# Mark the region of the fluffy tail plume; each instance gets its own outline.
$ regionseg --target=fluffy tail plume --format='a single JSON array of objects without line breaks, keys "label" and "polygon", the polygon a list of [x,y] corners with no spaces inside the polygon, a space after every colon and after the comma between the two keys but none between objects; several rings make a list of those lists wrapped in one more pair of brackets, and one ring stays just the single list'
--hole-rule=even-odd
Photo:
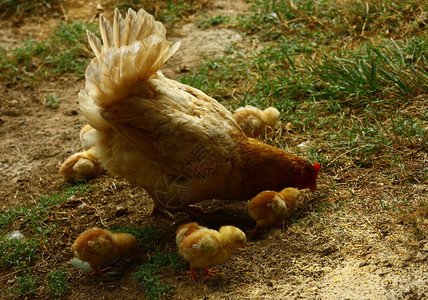
[{"label": "fluffy tail plume", "polygon": [[162,67],[165,62],[178,50],[179,43],[172,45],[166,41],[166,31],[162,23],[155,21],[152,15],[141,9],[137,13],[130,8],[124,19],[117,8],[114,13],[113,26],[107,19],[101,15],[99,20],[99,24],[102,41],[92,32],[87,32],[89,43],[96,57],[91,62],[86,71],[86,82],[85,89],[79,95],[81,106],[90,123],[96,128],[102,125],[102,120],[97,120],[98,110],[94,105],[101,107],[107,107],[128,94],[130,87],[139,81],[147,80]]}]

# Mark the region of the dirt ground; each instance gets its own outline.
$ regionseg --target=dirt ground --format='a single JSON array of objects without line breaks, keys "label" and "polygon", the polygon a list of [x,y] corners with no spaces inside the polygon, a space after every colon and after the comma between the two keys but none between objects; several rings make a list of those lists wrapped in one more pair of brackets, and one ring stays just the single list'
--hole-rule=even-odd
[{"label": "dirt ground", "polygon": [[[426,299],[428,295],[428,242],[427,238],[428,212],[419,206],[428,195],[428,184],[424,182],[408,185],[398,181],[392,182],[384,179],[382,170],[372,169],[361,170],[350,165],[335,169],[328,168],[320,174],[318,192],[305,194],[295,214],[293,225],[264,231],[256,237],[250,237],[247,247],[236,252],[225,265],[219,267],[222,272],[214,278],[206,278],[195,284],[185,272],[165,271],[164,279],[176,287],[173,299]],[[37,196],[57,193],[65,186],[57,170],[68,156],[80,150],[79,131],[86,123],[78,108],[77,93],[84,85],[84,81],[62,79],[54,82],[42,82],[34,89],[0,87],[0,209],[4,210],[12,206],[33,202]],[[161,215],[149,217],[152,203],[144,191],[120,179],[105,174],[90,181],[93,190],[58,207],[51,215],[60,225],[57,236],[49,238],[50,246],[35,267],[42,274],[63,264],[71,274],[70,292],[64,299],[145,299],[143,292],[132,278],[133,266],[144,260],[145,252],[129,261],[121,260],[114,268],[124,273],[119,281],[103,282],[67,265],[72,256],[70,246],[77,235],[85,229],[93,226],[112,227],[117,225],[156,228],[163,232],[165,248],[175,252],[174,235],[176,225],[191,220],[187,215],[177,214],[174,222]],[[224,46],[232,42],[248,46],[240,34],[228,28],[198,28],[191,17],[178,27],[169,40],[181,41],[181,48],[165,67],[164,74],[173,78],[199,64],[203,56],[224,55]],[[3,19],[0,28],[0,46],[14,48],[27,38],[44,39],[55,23],[55,16],[47,19],[30,19],[18,26],[11,26]],[[245,212],[246,203],[212,201],[202,204],[205,209],[225,207],[214,227],[228,223],[248,231],[254,225]],[[237,14],[248,8],[245,1],[214,1],[202,10],[208,15]],[[98,13],[96,1],[85,1],[85,10],[81,0],[65,8],[65,17],[71,20],[82,17],[86,20],[95,19]],[[384,213],[385,205],[396,202],[398,207],[404,202],[414,208],[414,216],[407,213]],[[0,270],[0,288],[7,288],[14,280],[13,270]],[[44,96],[54,93],[62,100],[57,110],[43,105]],[[427,162],[428,154],[416,151],[407,155],[407,164],[417,160]],[[128,213],[118,218],[115,213],[118,206],[127,208]],[[284,137],[292,150],[296,145],[292,137]],[[88,203],[88,209],[79,209],[74,203]]]}]

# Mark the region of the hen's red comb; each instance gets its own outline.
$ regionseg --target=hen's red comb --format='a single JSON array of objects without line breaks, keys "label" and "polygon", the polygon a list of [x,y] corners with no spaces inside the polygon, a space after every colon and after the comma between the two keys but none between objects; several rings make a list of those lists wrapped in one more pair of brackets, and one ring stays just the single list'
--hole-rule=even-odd
[{"label": "hen's red comb", "polygon": [[315,163],[313,166],[316,171],[317,173],[321,167],[322,166],[318,163]]}]

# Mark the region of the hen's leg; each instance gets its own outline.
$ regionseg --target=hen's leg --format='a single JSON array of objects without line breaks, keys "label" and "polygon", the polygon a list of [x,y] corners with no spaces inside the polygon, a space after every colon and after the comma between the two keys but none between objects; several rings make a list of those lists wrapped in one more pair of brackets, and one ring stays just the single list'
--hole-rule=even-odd
[{"label": "hen's leg", "polygon": [[165,214],[164,215],[172,220],[175,220],[175,218],[169,211],[165,209],[160,205],[155,202],[154,203],[151,213],[150,212],[150,216],[156,215],[154,214],[159,213]]}]

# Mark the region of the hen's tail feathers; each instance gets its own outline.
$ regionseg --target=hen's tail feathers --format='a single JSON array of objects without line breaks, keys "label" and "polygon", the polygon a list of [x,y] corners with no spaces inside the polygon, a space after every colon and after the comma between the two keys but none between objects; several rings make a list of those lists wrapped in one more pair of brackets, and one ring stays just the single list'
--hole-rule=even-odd
[{"label": "hen's tail feathers", "polygon": [[178,50],[179,42],[173,45],[166,41],[166,31],[162,23],[155,21],[153,16],[141,9],[137,13],[130,8],[124,19],[117,8],[114,14],[113,25],[101,15],[99,24],[102,41],[91,32],[87,32],[89,43],[96,57],[91,62],[86,71],[86,81],[85,90],[78,96],[83,107],[89,108],[91,100],[101,107],[107,107],[128,94],[131,86],[137,82],[147,80],[162,67],[165,62]]}]

